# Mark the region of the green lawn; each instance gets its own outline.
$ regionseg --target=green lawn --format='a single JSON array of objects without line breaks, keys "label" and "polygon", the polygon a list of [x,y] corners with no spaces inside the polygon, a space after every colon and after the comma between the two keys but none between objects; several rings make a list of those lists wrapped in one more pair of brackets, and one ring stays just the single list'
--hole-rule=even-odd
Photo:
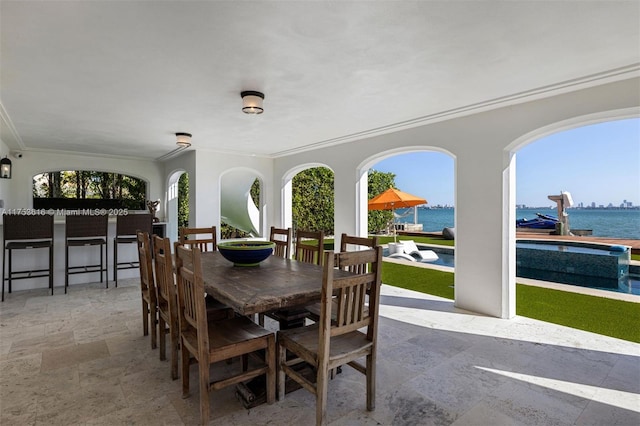
[{"label": "green lawn", "polygon": [[[630,341],[640,343],[640,304],[531,286],[517,284],[516,291],[517,315],[536,319]],[[387,262],[383,262],[382,281],[386,284],[434,295],[450,299],[454,299],[454,274],[425,268],[421,268]]]}]

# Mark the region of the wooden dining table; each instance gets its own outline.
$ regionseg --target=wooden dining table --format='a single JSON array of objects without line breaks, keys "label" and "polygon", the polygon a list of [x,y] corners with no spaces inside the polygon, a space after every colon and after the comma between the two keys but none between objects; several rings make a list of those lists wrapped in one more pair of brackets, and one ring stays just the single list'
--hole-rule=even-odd
[{"label": "wooden dining table", "polygon": [[[256,266],[251,267],[243,266],[235,266],[218,252],[204,252],[201,258],[205,291],[216,299],[230,307],[240,314],[247,315],[311,304],[319,301],[321,297],[323,270],[322,266],[282,258],[277,256],[271,256]],[[334,276],[350,275],[348,271],[336,270]]]}]

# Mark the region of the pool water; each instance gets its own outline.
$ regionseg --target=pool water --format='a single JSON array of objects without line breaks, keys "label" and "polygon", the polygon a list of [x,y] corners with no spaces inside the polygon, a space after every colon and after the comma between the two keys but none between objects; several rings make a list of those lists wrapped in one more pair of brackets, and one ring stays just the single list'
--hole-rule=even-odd
[{"label": "pool water", "polygon": [[[523,264],[522,256],[530,253],[541,254],[541,258],[532,260],[546,268],[550,261],[553,264],[558,262],[553,257],[548,262],[542,252],[569,253],[575,253],[564,267],[564,272],[572,273],[576,270],[584,271],[585,269],[570,262],[580,261],[584,258],[589,263],[597,265],[597,261],[613,262],[621,256],[621,252],[611,251],[598,246],[584,245],[580,246],[554,243],[539,244],[535,242],[518,242],[515,248],[524,250],[517,250],[516,264]],[[640,273],[634,268],[632,272],[627,269],[620,271],[619,265],[616,270],[610,269],[609,278],[604,278],[597,276],[586,276],[580,275],[571,277],[567,280],[561,276],[566,274],[544,271],[538,266],[537,270],[523,274],[517,273],[518,276],[573,285],[622,293],[640,295]],[[455,256],[452,248],[441,248],[417,244],[420,249],[434,250],[438,255],[438,260],[429,262],[424,261],[420,263],[451,267],[455,267]],[[388,256],[388,249],[384,249],[383,256]],[[551,265],[549,269],[557,268],[557,265]],[[596,267],[599,275],[601,267]],[[536,276],[526,276],[532,274]]]}]

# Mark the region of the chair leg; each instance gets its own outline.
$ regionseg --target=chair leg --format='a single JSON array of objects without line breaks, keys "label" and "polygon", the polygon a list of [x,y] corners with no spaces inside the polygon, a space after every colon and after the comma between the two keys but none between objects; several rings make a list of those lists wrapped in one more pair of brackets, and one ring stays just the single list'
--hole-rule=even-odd
[{"label": "chair leg", "polygon": [[326,425],[326,408],[327,404],[328,382],[328,373],[329,373],[327,364],[320,364],[317,369],[316,386],[316,425]]},{"label": "chair leg", "polygon": [[209,370],[210,366],[207,360],[201,359],[199,363],[199,380],[200,402],[200,420],[202,425],[208,425],[209,421],[209,412],[210,408],[209,399]]},{"label": "chair leg", "polygon": [[284,400],[285,390],[286,374],[283,367],[286,361],[286,348],[278,343],[277,348],[277,377],[278,399],[280,401]]},{"label": "chair leg", "polygon": [[49,280],[49,286],[51,291],[51,295],[55,294],[54,293],[53,271],[54,270],[53,265],[54,267],[53,260],[53,243],[49,248],[49,276],[48,274]]},{"label": "chair leg", "polygon": [[182,344],[181,353],[182,375],[182,398],[188,398],[190,395],[189,387],[190,376],[189,378],[190,360],[190,355],[187,349],[185,349],[184,344]]},{"label": "chair leg", "polygon": [[147,302],[143,299],[142,300],[142,305],[143,325],[143,335],[146,336],[149,334],[149,315],[148,306]]},{"label": "chair leg", "polygon": [[177,329],[177,324],[173,325],[170,330],[171,354],[171,376],[172,380],[176,380],[178,377],[178,354],[179,338]]},{"label": "chair leg", "polygon": [[[113,274],[114,284],[116,288],[117,286],[117,264],[118,260],[117,251],[118,244],[116,240],[114,238],[114,249],[113,268]],[[108,288],[108,284],[107,282],[107,286]]]},{"label": "chair leg", "polygon": [[162,316],[158,315],[159,350],[159,359],[163,361],[166,360],[166,325],[164,320]]},{"label": "chair leg", "polygon": [[6,248],[3,247],[3,260],[2,265],[3,269],[2,274],[2,297],[1,301],[3,302],[4,301],[5,291],[5,270],[7,265],[6,264],[5,260],[6,252]]},{"label": "chair leg", "polygon": [[372,411],[375,409],[376,383],[376,365],[375,354],[371,354],[366,357],[366,368],[367,404],[367,410]]},{"label": "chair leg", "polygon": [[9,252],[8,270],[9,274],[8,275],[8,294],[12,293],[12,270],[13,272],[12,265],[12,251],[10,248],[8,254]]},{"label": "chair leg", "polygon": [[103,266],[104,262],[103,259],[103,255],[102,244],[99,245],[100,255],[100,281],[102,284],[103,280]]},{"label": "chair leg", "polygon": [[265,360],[268,366],[268,370],[266,376],[266,395],[267,403],[271,404],[275,402],[276,374],[276,348],[275,337],[272,333],[272,335],[268,336],[267,347],[265,355]]},{"label": "chair leg", "polygon": [[65,286],[64,291],[66,295],[68,293],[67,292],[69,284],[69,247],[66,243],[65,246]]},{"label": "chair leg", "polygon": [[105,255],[105,261],[104,268],[105,276],[106,288],[108,288],[108,243],[108,239],[105,237],[104,251]]},{"label": "chair leg", "polygon": [[157,349],[157,311],[156,307],[150,304],[148,305],[149,317],[149,323],[151,330],[151,345],[152,349]]},{"label": "chair leg", "polygon": [[263,327],[264,327],[265,315],[263,313],[259,313],[258,316],[258,324]]}]

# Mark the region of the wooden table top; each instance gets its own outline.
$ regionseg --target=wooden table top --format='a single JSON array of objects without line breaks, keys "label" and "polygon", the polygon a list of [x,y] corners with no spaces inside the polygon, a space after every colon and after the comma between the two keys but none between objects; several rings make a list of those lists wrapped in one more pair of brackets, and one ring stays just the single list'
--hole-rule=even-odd
[{"label": "wooden table top", "polygon": [[[321,266],[284,259],[276,256],[271,256],[258,266],[252,267],[237,267],[227,260],[218,252],[204,252],[202,256],[202,267],[206,292],[243,315],[248,315],[296,306],[306,305],[319,301],[321,296],[322,280],[323,271]],[[350,273],[336,269],[335,274],[339,276]]]}]

